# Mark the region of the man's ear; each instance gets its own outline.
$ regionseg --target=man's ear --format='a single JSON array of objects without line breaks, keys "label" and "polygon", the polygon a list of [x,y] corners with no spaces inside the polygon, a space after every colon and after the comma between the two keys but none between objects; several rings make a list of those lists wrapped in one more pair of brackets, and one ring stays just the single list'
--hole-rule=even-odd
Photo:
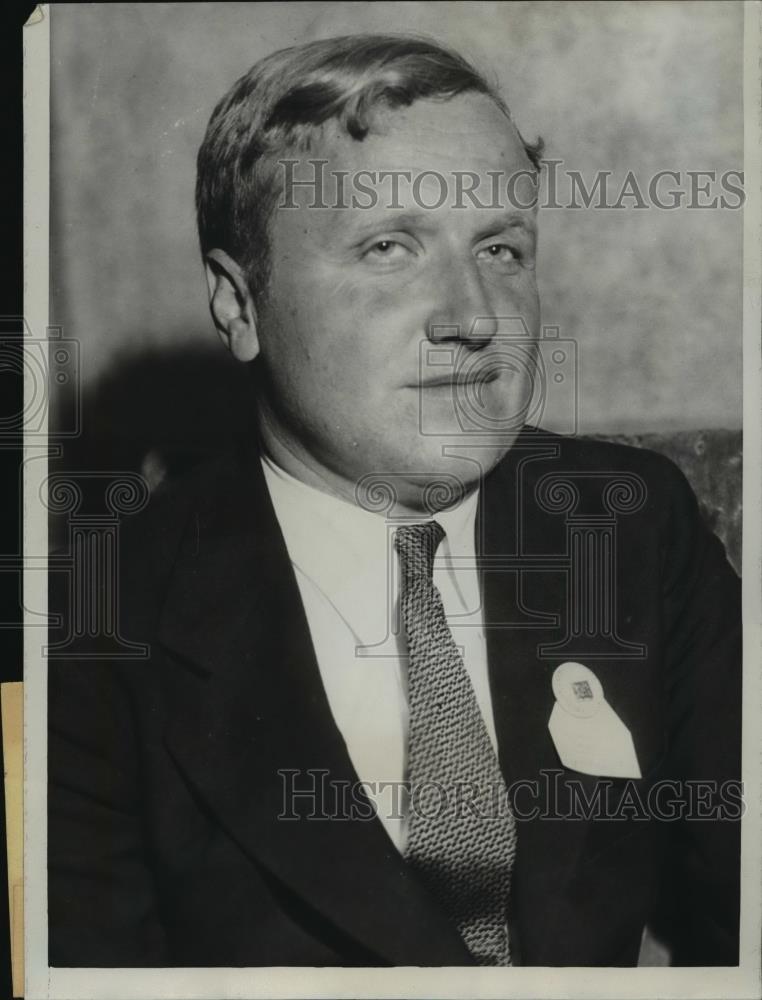
[{"label": "man's ear", "polygon": [[205,256],[204,262],[210,301],[210,310],[216,327],[224,343],[238,361],[251,362],[259,353],[259,341],[257,331],[257,314],[248,284],[240,267],[228,254],[219,249],[212,249]]}]

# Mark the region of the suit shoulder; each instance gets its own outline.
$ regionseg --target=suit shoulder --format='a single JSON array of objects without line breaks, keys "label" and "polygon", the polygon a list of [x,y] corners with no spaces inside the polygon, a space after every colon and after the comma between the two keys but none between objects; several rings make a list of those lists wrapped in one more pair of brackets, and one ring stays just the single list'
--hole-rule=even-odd
[{"label": "suit shoulder", "polygon": [[165,557],[171,559],[188,522],[195,509],[202,505],[216,479],[215,468],[218,463],[210,463],[196,469],[169,483],[162,483],[151,495],[146,506],[138,513],[124,519],[120,525],[120,538],[125,558],[129,560],[137,557],[155,564]]},{"label": "suit shoulder", "polygon": [[651,449],[602,437],[562,435],[532,428],[522,433],[516,444],[518,452],[545,454],[548,463],[557,467],[559,471],[566,466],[570,472],[606,473],[631,472],[650,478],[666,477],[670,479],[684,479],[683,474],[675,463],[663,454]]},{"label": "suit shoulder", "polygon": [[543,433],[543,439],[555,446],[558,461],[569,465],[572,469],[594,472],[630,472],[652,477],[682,475],[675,463],[664,455],[650,449],[602,437],[583,436],[575,437]]},{"label": "suit shoulder", "polygon": [[146,550],[157,550],[172,555],[190,521],[194,518],[204,518],[215,509],[220,497],[226,497],[235,487],[240,474],[237,460],[230,454],[204,463],[167,483],[162,483],[152,494],[146,507],[138,513],[125,519],[121,525],[124,540],[131,547]]},{"label": "suit shoulder", "polygon": [[696,497],[683,472],[676,463],[665,455],[647,448],[596,437],[574,437],[530,429],[518,438],[515,456],[508,455],[508,467],[514,471],[523,454],[529,460],[525,468],[529,477],[539,479],[547,475],[563,477],[567,474],[583,492],[599,492],[603,480],[608,478],[613,488],[620,479],[622,488],[633,489],[644,496],[643,510],[647,515],[663,517],[693,513],[697,506]]},{"label": "suit shoulder", "polygon": [[152,494],[146,507],[138,513],[124,519],[119,526],[119,604],[125,627],[136,622],[151,623],[161,607],[179,555],[188,539],[192,539],[217,506],[219,497],[232,489],[235,475],[231,458],[221,458],[202,465],[167,484],[163,484]]}]

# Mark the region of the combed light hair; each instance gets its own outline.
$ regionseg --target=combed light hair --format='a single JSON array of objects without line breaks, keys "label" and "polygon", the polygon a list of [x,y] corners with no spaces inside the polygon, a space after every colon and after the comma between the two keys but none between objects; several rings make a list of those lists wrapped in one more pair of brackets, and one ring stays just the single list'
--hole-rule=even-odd
[{"label": "combed light hair", "polygon": [[[361,142],[371,129],[373,109],[408,107],[416,100],[428,98],[447,100],[467,91],[486,94],[511,121],[510,111],[497,91],[473,66],[457,53],[440,44],[414,36],[365,34],[331,38],[280,50],[259,61],[233,85],[214,110],[198,155],[196,194],[197,219],[202,254],[216,247],[228,253],[243,269],[256,302],[267,286],[269,257],[268,224],[280,190],[276,174],[277,161],[292,151],[308,149],[311,136],[324,123],[335,118],[352,138]],[[521,139],[532,166],[539,169],[543,141],[531,144]]]}]

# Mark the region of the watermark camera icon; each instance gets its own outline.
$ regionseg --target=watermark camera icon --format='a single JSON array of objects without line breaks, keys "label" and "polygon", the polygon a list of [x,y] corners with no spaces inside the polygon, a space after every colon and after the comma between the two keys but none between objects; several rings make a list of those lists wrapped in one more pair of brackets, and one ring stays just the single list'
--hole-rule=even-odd
[{"label": "watermark camera icon", "polygon": [[477,318],[466,336],[462,336],[458,328],[445,326],[432,327],[431,334],[419,347],[419,428],[422,435],[450,437],[454,434],[469,434],[492,437],[506,435],[512,439],[524,424],[539,426],[545,418],[550,419],[555,430],[573,435],[578,429],[578,346],[575,340],[561,337],[558,326],[544,326],[539,337],[532,336],[521,317],[504,318]]},{"label": "watermark camera icon", "polygon": [[45,436],[71,438],[79,435],[81,428],[80,369],[80,346],[77,340],[63,337],[61,328],[49,327],[44,338],[35,337],[23,317],[0,317],[0,373],[21,376],[23,381],[23,399],[17,411],[0,415],[0,440],[5,437],[16,437],[21,433],[27,436]]}]

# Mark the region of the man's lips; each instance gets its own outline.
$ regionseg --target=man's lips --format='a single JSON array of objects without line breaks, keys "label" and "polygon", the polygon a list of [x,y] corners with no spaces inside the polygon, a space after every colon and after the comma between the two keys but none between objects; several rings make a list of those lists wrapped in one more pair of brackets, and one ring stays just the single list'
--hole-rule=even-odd
[{"label": "man's lips", "polygon": [[436,376],[408,385],[409,388],[428,388],[480,386],[490,383],[498,379],[506,367],[501,368],[491,368],[480,371]]}]

